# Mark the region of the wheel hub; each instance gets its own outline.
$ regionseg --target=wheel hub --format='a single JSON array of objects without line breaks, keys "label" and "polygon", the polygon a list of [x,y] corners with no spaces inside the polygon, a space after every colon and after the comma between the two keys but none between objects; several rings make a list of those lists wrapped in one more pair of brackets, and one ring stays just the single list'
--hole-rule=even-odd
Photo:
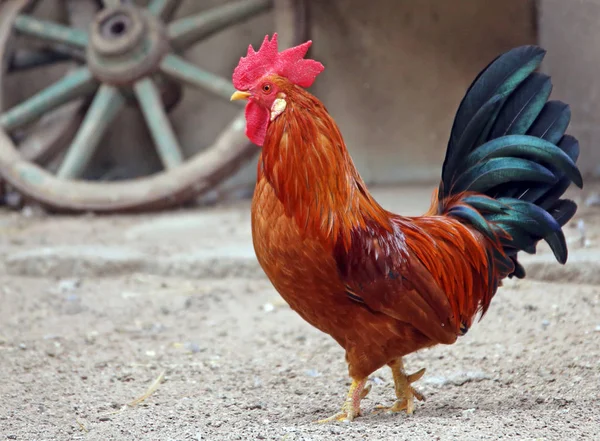
[{"label": "wheel hub", "polygon": [[[99,0],[68,2],[71,26],[37,18],[32,14],[38,1],[18,0],[0,0],[0,64],[7,62],[7,44],[15,33],[41,40],[43,49],[49,45],[57,53],[48,58],[45,49],[32,50],[11,66],[13,73],[36,66],[51,65],[65,58],[57,59],[56,54],[65,55],[77,62],[62,78],[6,111],[0,109],[0,174],[3,180],[29,199],[55,210],[109,212],[137,211],[169,207],[191,199],[209,190],[229,176],[243,163],[256,154],[256,149],[244,135],[245,118],[242,110],[212,144],[188,159],[184,157],[176,134],[165,109],[170,98],[165,92],[180,92],[182,83],[202,89],[228,100],[233,92],[230,80],[203,70],[171,50],[179,52],[223,29],[273,8],[282,10],[274,16],[294,17],[281,31],[290,35],[289,47],[307,40],[297,25],[305,15],[305,0],[231,0],[194,15],[171,20],[181,0],[152,0],[138,3],[147,5],[147,13],[130,4],[107,8],[98,15]],[[165,170],[152,175],[112,182],[83,180],[88,166],[105,134],[127,103],[138,105]],[[8,134],[19,130],[28,131],[21,147],[42,145],[46,152],[56,143],[65,150],[56,173],[50,173],[25,156]],[[103,0],[102,5],[114,5],[118,0]],[[0,87],[3,83],[5,69],[0,69]],[[81,23],[93,23],[87,30],[81,29]],[[293,43],[292,34],[300,39]],[[293,14],[286,12],[293,5]]]},{"label": "wheel hub", "polygon": [[89,67],[93,74],[103,82],[119,86],[130,85],[136,81],[156,71],[161,60],[168,51],[169,47],[165,29],[161,22],[145,10],[128,4],[102,10],[96,17],[90,26],[90,43],[87,50],[87,59]]}]

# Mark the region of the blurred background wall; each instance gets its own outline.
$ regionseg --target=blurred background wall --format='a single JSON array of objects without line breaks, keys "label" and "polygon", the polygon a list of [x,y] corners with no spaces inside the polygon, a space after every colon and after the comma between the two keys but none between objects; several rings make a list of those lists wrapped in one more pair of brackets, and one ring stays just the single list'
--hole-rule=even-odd
[{"label": "blurred background wall", "polygon": [[312,15],[315,58],[325,61],[327,69],[315,84],[314,91],[326,104],[340,126],[356,163],[367,182],[381,184],[438,180],[454,114],[467,88],[478,72],[500,53],[514,46],[535,42],[535,14],[532,2],[527,0],[482,1],[478,0],[369,0],[313,1]]},{"label": "blurred background wall", "polygon": [[[569,101],[573,108],[573,131],[582,141],[582,168],[588,175],[600,166],[600,149],[593,147],[600,134],[594,122],[600,114],[598,67],[600,62],[599,38],[600,4],[559,0],[510,0],[496,1],[466,0],[312,0],[311,7],[313,50],[311,55],[325,64],[327,69],[318,79],[312,91],[324,102],[340,126],[358,167],[369,184],[413,183],[437,180],[454,114],[466,89],[477,73],[501,52],[518,45],[539,42],[550,51],[543,68],[554,77],[555,97]],[[120,119],[120,124],[104,139],[102,151],[96,156],[93,175],[102,175],[119,163],[121,169],[116,175],[145,174],[159,165],[141,119],[134,109],[129,109]],[[229,103],[203,92],[187,89],[182,102],[170,116],[189,155],[210,144],[238,110]],[[207,69],[228,78],[249,43],[259,45],[265,33],[273,30],[272,16],[266,14],[220,34],[188,51],[187,57]],[[39,79],[22,76],[9,87],[7,102],[16,102],[32,92]],[[256,166],[253,160],[227,184],[251,187]],[[219,0],[185,1],[178,14],[184,15],[220,4]]]},{"label": "blurred background wall", "polygon": [[570,129],[579,139],[581,147],[580,167],[582,171],[597,178],[600,177],[600,7],[600,1],[581,1],[539,0],[538,12],[539,22],[538,40],[548,51],[542,70],[552,75],[554,86],[553,97],[566,101],[571,105],[573,115]]}]

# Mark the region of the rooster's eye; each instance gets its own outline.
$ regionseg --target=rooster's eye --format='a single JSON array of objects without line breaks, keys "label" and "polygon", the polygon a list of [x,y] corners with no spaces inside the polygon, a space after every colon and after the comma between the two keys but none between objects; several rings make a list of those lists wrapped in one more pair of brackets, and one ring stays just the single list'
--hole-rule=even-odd
[{"label": "rooster's eye", "polygon": [[271,91],[271,85],[267,83],[262,86],[262,89],[264,93],[270,93]]}]

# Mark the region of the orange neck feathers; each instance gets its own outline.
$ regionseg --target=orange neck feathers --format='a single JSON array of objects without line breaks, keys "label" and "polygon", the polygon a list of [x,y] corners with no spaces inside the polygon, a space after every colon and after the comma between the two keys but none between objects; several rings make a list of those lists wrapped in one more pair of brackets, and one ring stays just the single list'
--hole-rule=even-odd
[{"label": "orange neck feathers", "polygon": [[286,215],[295,219],[300,230],[305,234],[316,236],[334,245],[339,238],[347,249],[350,245],[352,231],[361,228],[374,221],[383,228],[391,230],[388,214],[371,196],[353,163],[337,126],[320,101],[300,87],[292,86],[286,93],[287,108],[281,115],[269,124],[259,163],[259,180],[263,176],[267,179],[285,208]]}]

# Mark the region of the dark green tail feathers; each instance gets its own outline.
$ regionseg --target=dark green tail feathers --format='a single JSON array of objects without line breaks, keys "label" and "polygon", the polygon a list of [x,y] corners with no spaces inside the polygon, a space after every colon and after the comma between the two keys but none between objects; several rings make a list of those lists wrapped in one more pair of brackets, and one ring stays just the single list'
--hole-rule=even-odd
[{"label": "dark green tail feathers", "polygon": [[[562,228],[575,214],[577,207],[573,201],[561,198],[571,183],[583,187],[582,177],[576,165],[579,153],[579,141],[565,133],[571,117],[569,106],[559,101],[548,101],[552,87],[550,77],[536,71],[546,52],[537,46],[523,46],[505,53],[497,58],[480,73],[468,90],[456,114],[443,167],[439,193],[439,211],[468,223],[489,238],[503,231],[511,236],[501,239],[502,246],[510,261],[495,256],[499,265],[507,265],[509,276],[524,277],[526,273],[516,259],[519,251],[535,253],[537,243],[541,240],[547,241],[559,263],[566,263],[568,251]],[[460,206],[447,207],[445,203],[447,198],[463,192],[474,192],[462,199]]]}]

